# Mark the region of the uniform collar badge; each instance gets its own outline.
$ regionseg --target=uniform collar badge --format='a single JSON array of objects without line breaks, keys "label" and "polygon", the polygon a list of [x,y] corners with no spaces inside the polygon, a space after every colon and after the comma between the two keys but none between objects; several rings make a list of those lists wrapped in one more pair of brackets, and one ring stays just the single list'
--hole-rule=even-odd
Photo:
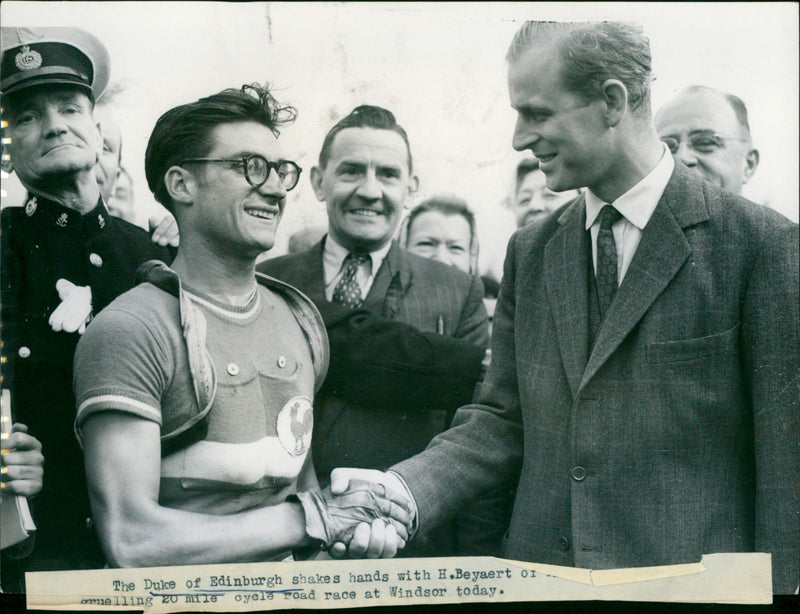
[{"label": "uniform collar badge", "polygon": [[63,213],[57,218],[56,223],[59,227],[66,227],[68,222],[68,217],[67,213]]},{"label": "uniform collar badge", "polygon": [[102,214],[100,212],[98,215],[98,224],[101,229],[105,227],[106,222]]},{"label": "uniform collar badge", "polygon": [[38,69],[42,64],[43,59],[41,54],[35,50],[31,50],[29,45],[24,45],[15,57],[15,64],[19,70],[24,71]]},{"label": "uniform collar badge", "polygon": [[38,205],[38,201],[36,196],[32,196],[27,202],[25,206],[25,214],[29,217],[33,216],[37,209]]}]

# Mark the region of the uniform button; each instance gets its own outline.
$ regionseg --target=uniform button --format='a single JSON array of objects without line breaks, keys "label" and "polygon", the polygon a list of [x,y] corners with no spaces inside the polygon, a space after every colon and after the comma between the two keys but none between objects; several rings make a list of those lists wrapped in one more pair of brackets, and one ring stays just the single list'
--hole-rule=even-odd
[{"label": "uniform button", "polygon": [[92,265],[97,268],[98,268],[102,267],[103,263],[101,256],[96,253],[91,253],[89,256],[89,260]]},{"label": "uniform button", "polygon": [[238,375],[239,371],[239,366],[235,363],[229,363],[226,369],[229,375],[234,376]]},{"label": "uniform button", "polygon": [[27,346],[23,346],[18,349],[18,356],[21,358],[28,358],[31,354],[31,350]]},{"label": "uniform button", "polygon": [[578,466],[573,468],[571,473],[574,480],[579,482],[583,480],[586,476],[586,471],[582,466]]},{"label": "uniform button", "polygon": [[564,536],[563,536],[559,538],[559,545],[562,550],[565,551],[569,550],[570,546],[570,544],[568,538]]},{"label": "uniform button", "polygon": [[85,525],[87,530],[92,530],[94,527],[94,523],[92,518],[88,516],[85,520]]},{"label": "uniform button", "polygon": [[286,360],[285,356],[282,355],[278,357],[277,363],[279,368],[284,368],[286,365]]}]

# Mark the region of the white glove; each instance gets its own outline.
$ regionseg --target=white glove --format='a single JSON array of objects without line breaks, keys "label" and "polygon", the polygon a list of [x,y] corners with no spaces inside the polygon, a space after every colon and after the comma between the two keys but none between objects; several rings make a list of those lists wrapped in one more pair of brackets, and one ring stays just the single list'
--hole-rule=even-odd
[{"label": "white glove", "polygon": [[92,317],[92,301],[91,288],[87,286],[78,286],[63,278],[56,281],[56,288],[62,301],[49,318],[49,324],[54,331],[77,332],[82,335],[88,323]]}]

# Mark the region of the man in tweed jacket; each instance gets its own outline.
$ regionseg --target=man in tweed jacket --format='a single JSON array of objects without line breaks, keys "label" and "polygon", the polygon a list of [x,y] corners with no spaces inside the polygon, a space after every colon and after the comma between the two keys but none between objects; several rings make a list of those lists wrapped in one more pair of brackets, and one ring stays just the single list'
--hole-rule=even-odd
[{"label": "man in tweed jacket", "polygon": [[500,480],[517,486],[515,505],[501,555],[507,558],[596,569],[687,563],[713,552],[771,552],[775,593],[796,592],[798,585],[800,487],[798,453],[798,227],[778,214],[707,183],[669,155],[653,128],[649,100],[650,45],[638,27],[613,23],[572,24],[528,22],[517,34],[508,53],[510,101],[518,116],[513,142],[516,150],[530,149],[540,162],[551,190],[587,187],[585,194],[541,221],[520,230],[510,241],[495,321],[492,362],[478,404],[459,408],[451,429],[434,439],[424,453],[397,465],[381,479],[399,489],[404,481],[418,508],[418,531],[424,534]]}]

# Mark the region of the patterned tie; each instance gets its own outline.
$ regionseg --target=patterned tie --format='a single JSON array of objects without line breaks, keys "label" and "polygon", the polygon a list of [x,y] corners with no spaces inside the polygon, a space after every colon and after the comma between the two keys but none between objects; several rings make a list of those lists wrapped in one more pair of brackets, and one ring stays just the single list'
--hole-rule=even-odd
[{"label": "patterned tie", "polygon": [[363,263],[369,262],[370,258],[369,254],[365,254],[349,253],[344,260],[342,270],[342,275],[333,291],[332,301],[343,305],[352,309],[358,309],[363,303],[363,299],[361,295],[361,289],[356,276],[359,266]]},{"label": "patterned tie", "polygon": [[612,225],[623,216],[611,205],[604,205],[599,215],[600,219],[600,227],[597,238],[597,261],[596,280],[601,317],[604,318],[612,302],[618,287],[617,260],[617,249],[612,229]]}]

